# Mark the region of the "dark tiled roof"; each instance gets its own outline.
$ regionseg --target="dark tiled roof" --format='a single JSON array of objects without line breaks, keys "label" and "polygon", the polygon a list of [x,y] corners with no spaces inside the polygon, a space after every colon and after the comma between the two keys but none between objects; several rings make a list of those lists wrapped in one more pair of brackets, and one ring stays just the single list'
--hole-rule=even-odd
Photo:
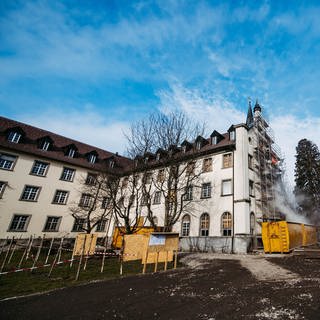
[{"label": "dark tiled roof", "polygon": [[[18,152],[22,152],[34,155],[40,157],[64,162],[72,165],[84,167],[92,170],[105,171],[112,171],[116,173],[121,173],[126,168],[131,166],[132,160],[127,158],[93,146],[71,139],[65,137],[42,129],[9,119],[4,117],[0,117],[0,146]],[[21,143],[12,143],[7,140],[7,133],[12,129],[16,129],[18,128],[23,131],[24,135],[21,139]],[[47,151],[42,150],[38,147],[40,138],[48,137],[52,139],[53,143],[52,149]],[[75,158],[70,158],[65,155],[68,146],[75,146],[77,151]],[[92,152],[95,152],[97,156],[97,162],[93,164],[89,163],[87,159],[87,155]],[[115,161],[115,166],[111,170],[108,165],[111,158]]]}]

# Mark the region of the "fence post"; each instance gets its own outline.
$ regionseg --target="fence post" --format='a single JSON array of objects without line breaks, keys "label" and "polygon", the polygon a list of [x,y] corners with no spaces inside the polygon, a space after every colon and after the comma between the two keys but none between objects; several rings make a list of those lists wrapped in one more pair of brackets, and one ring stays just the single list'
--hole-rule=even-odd
[{"label": "fence post", "polygon": [[64,238],[62,236],[60,243],[59,248],[56,254],[53,262],[50,268],[50,270],[48,276],[49,277],[50,277],[54,267],[57,262],[58,257],[60,252],[61,252],[62,244]]},{"label": "fence post", "polygon": [[55,237],[54,239],[53,237],[50,243],[49,249],[47,254],[46,259],[44,264],[48,264],[47,263],[49,259],[49,258],[52,248]]},{"label": "fence post", "polygon": [[[12,258],[17,246],[18,239],[17,238],[13,245],[12,251],[7,263],[8,264],[10,263]],[[20,235],[20,239],[18,240],[21,240],[22,235]]]},{"label": "fence post", "polygon": [[93,235],[94,237],[93,233],[90,238],[89,248],[88,248],[86,256],[83,270],[86,270],[87,262],[89,258],[89,255],[93,239]]},{"label": "fence post", "polygon": [[11,251],[11,248],[15,237],[13,236],[10,242],[9,248],[6,253],[4,260],[2,264],[0,272],[2,272],[4,267],[6,263],[6,261],[10,251]]},{"label": "fence post", "polygon": [[23,261],[25,257],[29,247],[29,246],[31,242],[32,236],[32,234],[29,238],[24,251],[20,260],[18,267],[18,269],[20,269]]},{"label": "fence post", "polygon": [[86,237],[84,237],[83,245],[80,258],[79,261],[79,262],[76,275],[75,281],[77,281],[79,277],[81,267],[84,251],[85,251]]},{"label": "fence post", "polygon": [[42,236],[37,252],[37,253],[32,266],[31,272],[33,272],[33,268],[34,268],[39,258],[40,254],[43,244],[44,238],[45,238],[45,234],[43,234],[43,238]]}]

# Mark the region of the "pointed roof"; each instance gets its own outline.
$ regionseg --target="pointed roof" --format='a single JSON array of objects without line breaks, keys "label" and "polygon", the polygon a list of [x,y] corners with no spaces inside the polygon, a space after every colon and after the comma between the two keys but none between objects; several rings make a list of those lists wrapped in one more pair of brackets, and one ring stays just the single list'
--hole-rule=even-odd
[{"label": "pointed roof", "polygon": [[251,105],[251,102],[249,101],[247,116],[246,121],[246,125],[250,128],[252,127],[254,119]]}]

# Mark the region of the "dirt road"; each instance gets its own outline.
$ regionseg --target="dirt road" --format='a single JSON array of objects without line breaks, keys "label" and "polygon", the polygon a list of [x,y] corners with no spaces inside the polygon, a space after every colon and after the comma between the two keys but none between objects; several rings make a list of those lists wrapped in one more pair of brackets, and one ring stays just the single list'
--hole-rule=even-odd
[{"label": "dirt road", "polygon": [[258,256],[246,256],[202,254],[187,255],[181,259],[186,267],[177,270],[142,276],[136,276],[59,290],[50,293],[0,302],[0,319],[139,319],[298,319],[319,319],[320,309],[320,259],[310,261],[300,257],[274,258],[268,259]]}]

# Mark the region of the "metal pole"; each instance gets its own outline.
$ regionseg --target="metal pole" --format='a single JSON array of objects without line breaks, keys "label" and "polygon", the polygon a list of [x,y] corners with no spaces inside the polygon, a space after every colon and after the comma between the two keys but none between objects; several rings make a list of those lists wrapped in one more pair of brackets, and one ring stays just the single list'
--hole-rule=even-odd
[{"label": "metal pole", "polygon": [[25,260],[28,260],[30,252],[31,252],[33,242],[35,237],[32,237],[31,235],[31,240],[30,245],[27,251],[26,258]]},{"label": "metal pole", "polygon": [[[10,263],[12,258],[17,246],[17,244],[18,238],[14,243],[13,245],[12,252],[8,260],[7,264],[9,264]],[[19,240],[21,240],[22,235],[21,235]]]},{"label": "metal pole", "polygon": [[9,238],[7,235],[6,240],[4,245],[2,245],[0,253],[0,257],[4,249],[5,245],[7,242]]},{"label": "metal pole", "polygon": [[61,250],[63,239],[63,237],[60,242],[59,248],[55,256],[54,260],[52,264],[49,272],[48,277],[50,277],[54,267],[57,262],[58,257]]}]

